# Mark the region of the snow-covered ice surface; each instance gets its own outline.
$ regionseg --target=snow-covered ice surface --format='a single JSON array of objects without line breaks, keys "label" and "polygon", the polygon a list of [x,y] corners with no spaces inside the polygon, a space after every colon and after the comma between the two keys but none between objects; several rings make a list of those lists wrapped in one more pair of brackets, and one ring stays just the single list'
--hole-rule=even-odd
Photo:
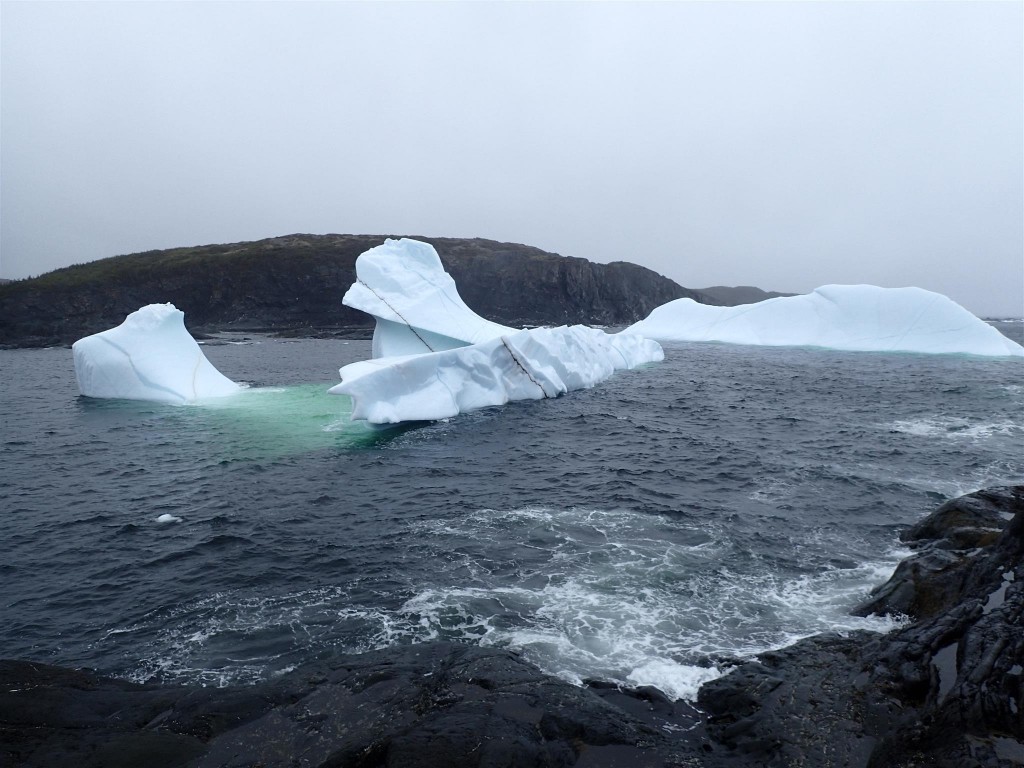
[{"label": "snow-covered ice surface", "polygon": [[645,319],[622,331],[662,341],[710,341],[771,346],[810,346],[852,351],[890,351],[998,356],[1024,356],[1024,348],[944,295],[913,287],[889,289],[866,285],[827,285],[801,296],[775,298],[752,304],[733,307],[716,307],[699,304],[690,299],[679,299],[658,307]]},{"label": "snow-covered ice surface", "polygon": [[431,353],[376,359],[354,363],[340,369],[342,383],[328,391],[351,396],[353,403],[352,418],[382,424],[447,418],[468,411],[518,400],[550,398],[574,390],[592,387],[619,370],[664,359],[659,344],[637,336],[615,336],[584,326],[521,330],[473,345]]},{"label": "snow-covered ice surface", "polygon": [[72,347],[76,376],[81,394],[90,397],[141,400],[177,404],[234,394],[240,390],[240,386],[224,376],[208,361],[201,349],[185,328],[183,313],[171,303],[147,305],[128,315],[120,326],[77,340]]},{"label": "snow-covered ice surface", "polygon": [[343,298],[344,305],[372,314],[377,321],[373,341],[373,358],[436,352],[492,339],[517,330],[484,319],[467,307],[459,295],[454,281],[445,270],[434,248],[426,243],[404,238],[399,240],[389,239],[383,244],[360,254],[356,263],[357,279]]},{"label": "snow-covered ice surface", "polygon": [[377,424],[444,419],[466,411],[526,399],[541,399],[596,385],[617,371],[665,358],[659,344],[636,335],[613,335],[584,326],[518,330],[485,320],[466,306],[432,246],[413,239],[390,240],[360,255],[356,262],[357,280],[342,299],[346,305],[367,312],[376,318],[371,360],[350,364],[339,370],[343,382],[328,391],[353,398],[352,419]]}]

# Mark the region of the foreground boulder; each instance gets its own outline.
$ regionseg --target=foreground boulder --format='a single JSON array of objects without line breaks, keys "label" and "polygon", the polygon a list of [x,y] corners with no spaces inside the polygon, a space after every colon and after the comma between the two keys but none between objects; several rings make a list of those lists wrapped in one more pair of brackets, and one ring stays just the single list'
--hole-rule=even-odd
[{"label": "foreground boulder", "polygon": [[314,766],[430,768],[438,766],[629,766],[633,768],[696,765],[694,743],[670,737],[670,732],[692,728],[698,719],[692,707],[667,701],[652,691],[625,693],[610,688],[580,688],[548,676],[506,651],[434,642],[333,659],[261,685],[218,689],[135,685],[85,672],[22,662],[0,662],[0,761],[3,765],[130,767]]},{"label": "foreground boulder", "polygon": [[[952,608],[969,594],[1000,583],[991,569],[978,564],[998,549],[984,550],[1001,537],[1005,527],[1024,502],[1020,485],[984,490],[948,501],[923,520],[903,533],[900,539],[916,551],[914,555],[902,561],[889,581],[874,590],[867,601],[853,610],[858,616],[904,614],[915,619],[928,619]],[[986,584],[975,583],[981,577]]]}]

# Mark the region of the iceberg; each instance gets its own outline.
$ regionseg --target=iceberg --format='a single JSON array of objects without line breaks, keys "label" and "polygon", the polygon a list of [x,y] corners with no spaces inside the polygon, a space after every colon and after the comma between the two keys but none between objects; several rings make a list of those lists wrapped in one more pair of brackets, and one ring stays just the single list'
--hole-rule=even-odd
[{"label": "iceberg", "polygon": [[185,329],[184,314],[171,303],[147,305],[128,315],[120,326],[77,340],[72,347],[76,377],[81,394],[89,397],[131,399],[176,404],[190,403],[201,399],[226,396],[238,392],[242,387],[223,375],[208,361],[200,347]]},{"label": "iceberg", "polygon": [[341,382],[328,392],[347,395],[353,400],[352,419],[380,425],[448,418],[464,412],[517,400],[551,398],[570,391],[592,387],[618,371],[665,358],[659,344],[636,335],[613,335],[584,326],[516,330],[484,319],[466,306],[432,246],[412,239],[391,240],[360,255],[356,263],[357,280],[343,298],[343,303],[373,315],[376,321],[371,358],[340,368]]},{"label": "iceberg", "polygon": [[342,381],[328,392],[351,396],[353,403],[352,418],[378,425],[449,418],[463,412],[519,400],[552,398],[570,391],[593,387],[619,370],[664,359],[660,345],[637,336],[615,336],[596,329],[578,326],[521,330],[480,343],[436,352],[374,359],[350,364],[340,370]]},{"label": "iceberg", "polygon": [[446,273],[434,247],[424,242],[404,238],[397,240],[389,239],[383,244],[361,254],[356,261],[356,280],[344,296],[342,304],[371,314],[376,320],[372,351],[374,358],[442,351],[489,340],[517,330],[484,319],[471,310],[459,296],[454,280]]},{"label": "iceberg", "polygon": [[868,285],[825,285],[806,295],[770,299],[753,304],[730,307],[716,307],[699,304],[690,299],[679,299],[658,307],[645,319],[625,329],[621,334],[636,334],[661,341],[709,341],[768,346],[809,346],[851,351],[873,351],[996,356],[1024,356],[1024,348],[944,295],[914,287],[889,289]]}]

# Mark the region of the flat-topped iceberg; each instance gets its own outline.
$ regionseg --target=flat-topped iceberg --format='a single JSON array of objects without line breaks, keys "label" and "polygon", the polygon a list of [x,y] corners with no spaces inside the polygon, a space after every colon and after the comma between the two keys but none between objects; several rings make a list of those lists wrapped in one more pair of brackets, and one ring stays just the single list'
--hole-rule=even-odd
[{"label": "flat-topped iceberg", "polygon": [[467,307],[459,295],[454,281],[445,270],[434,248],[426,243],[404,238],[398,240],[392,239],[361,254],[356,261],[356,280],[342,299],[345,305],[368,313],[376,319],[372,355],[378,357],[436,352],[488,340],[517,330],[484,319]]},{"label": "flat-topped iceberg", "polygon": [[432,246],[412,239],[391,240],[362,254],[356,261],[357,280],[345,295],[343,303],[373,315],[376,320],[371,360],[348,365],[339,370],[343,382],[328,391],[349,396],[353,399],[352,418],[378,424],[442,419],[471,410],[518,400],[554,397],[569,391],[592,387],[618,370],[664,359],[659,344],[635,335],[613,335],[583,326],[518,330],[485,320],[466,306]]},{"label": "flat-topped iceberg", "polygon": [[468,411],[520,400],[551,398],[570,391],[592,387],[617,371],[664,358],[659,344],[637,336],[616,336],[584,326],[521,330],[473,345],[424,354],[373,359],[350,364],[339,370],[343,382],[328,390],[333,394],[347,394],[353,401],[352,418],[379,425],[447,418]]},{"label": "flat-topped iceberg", "polygon": [[852,351],[888,351],[1006,356],[1024,356],[1024,348],[944,295],[913,287],[891,289],[865,285],[826,285],[806,295],[775,298],[752,304],[730,307],[716,307],[699,304],[690,299],[679,299],[658,307],[645,319],[625,329],[622,334],[636,334],[661,341],[708,341],[771,346],[810,346]]},{"label": "flat-topped iceberg", "polygon": [[81,394],[89,397],[142,400],[176,404],[190,403],[202,399],[230,395],[239,391],[240,386],[221,374],[207,359],[184,325],[184,314],[171,303],[147,305],[128,315],[120,326],[77,340],[72,347],[76,376]]}]

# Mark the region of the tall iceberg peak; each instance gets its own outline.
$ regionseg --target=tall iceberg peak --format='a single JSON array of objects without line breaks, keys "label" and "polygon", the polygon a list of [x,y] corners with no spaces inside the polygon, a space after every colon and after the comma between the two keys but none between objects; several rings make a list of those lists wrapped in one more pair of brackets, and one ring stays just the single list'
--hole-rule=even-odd
[{"label": "tall iceberg peak", "polygon": [[377,320],[373,341],[373,357],[382,357],[442,351],[495,338],[516,330],[484,319],[467,307],[459,295],[454,281],[445,270],[434,248],[427,243],[405,238],[397,240],[392,239],[361,254],[356,261],[356,280],[342,299],[344,304],[372,315]]},{"label": "tall iceberg peak", "polygon": [[699,304],[689,299],[679,299],[658,307],[645,319],[625,329],[623,334],[636,334],[661,341],[708,341],[771,346],[810,346],[852,351],[880,351],[997,356],[1024,356],[1024,348],[944,295],[914,287],[888,288],[866,285],[825,285],[806,295],[776,298],[737,307],[716,307]]},{"label": "tall iceberg peak", "polygon": [[147,305],[128,315],[120,326],[77,340],[72,347],[76,376],[81,394],[89,397],[129,399],[179,404],[237,393],[241,387],[223,375],[208,361],[200,347],[184,328],[184,314],[171,303]]},{"label": "tall iceberg peak", "polygon": [[583,326],[518,330],[485,320],[466,306],[432,246],[412,239],[391,240],[362,254],[356,261],[357,280],[343,298],[344,303],[376,317],[372,359],[341,368],[342,383],[328,390],[333,394],[346,394],[354,400],[352,418],[378,424],[443,419],[463,412],[516,400],[553,398],[568,391],[592,387],[618,370],[664,359],[663,351],[658,343],[636,336],[613,335]]}]

